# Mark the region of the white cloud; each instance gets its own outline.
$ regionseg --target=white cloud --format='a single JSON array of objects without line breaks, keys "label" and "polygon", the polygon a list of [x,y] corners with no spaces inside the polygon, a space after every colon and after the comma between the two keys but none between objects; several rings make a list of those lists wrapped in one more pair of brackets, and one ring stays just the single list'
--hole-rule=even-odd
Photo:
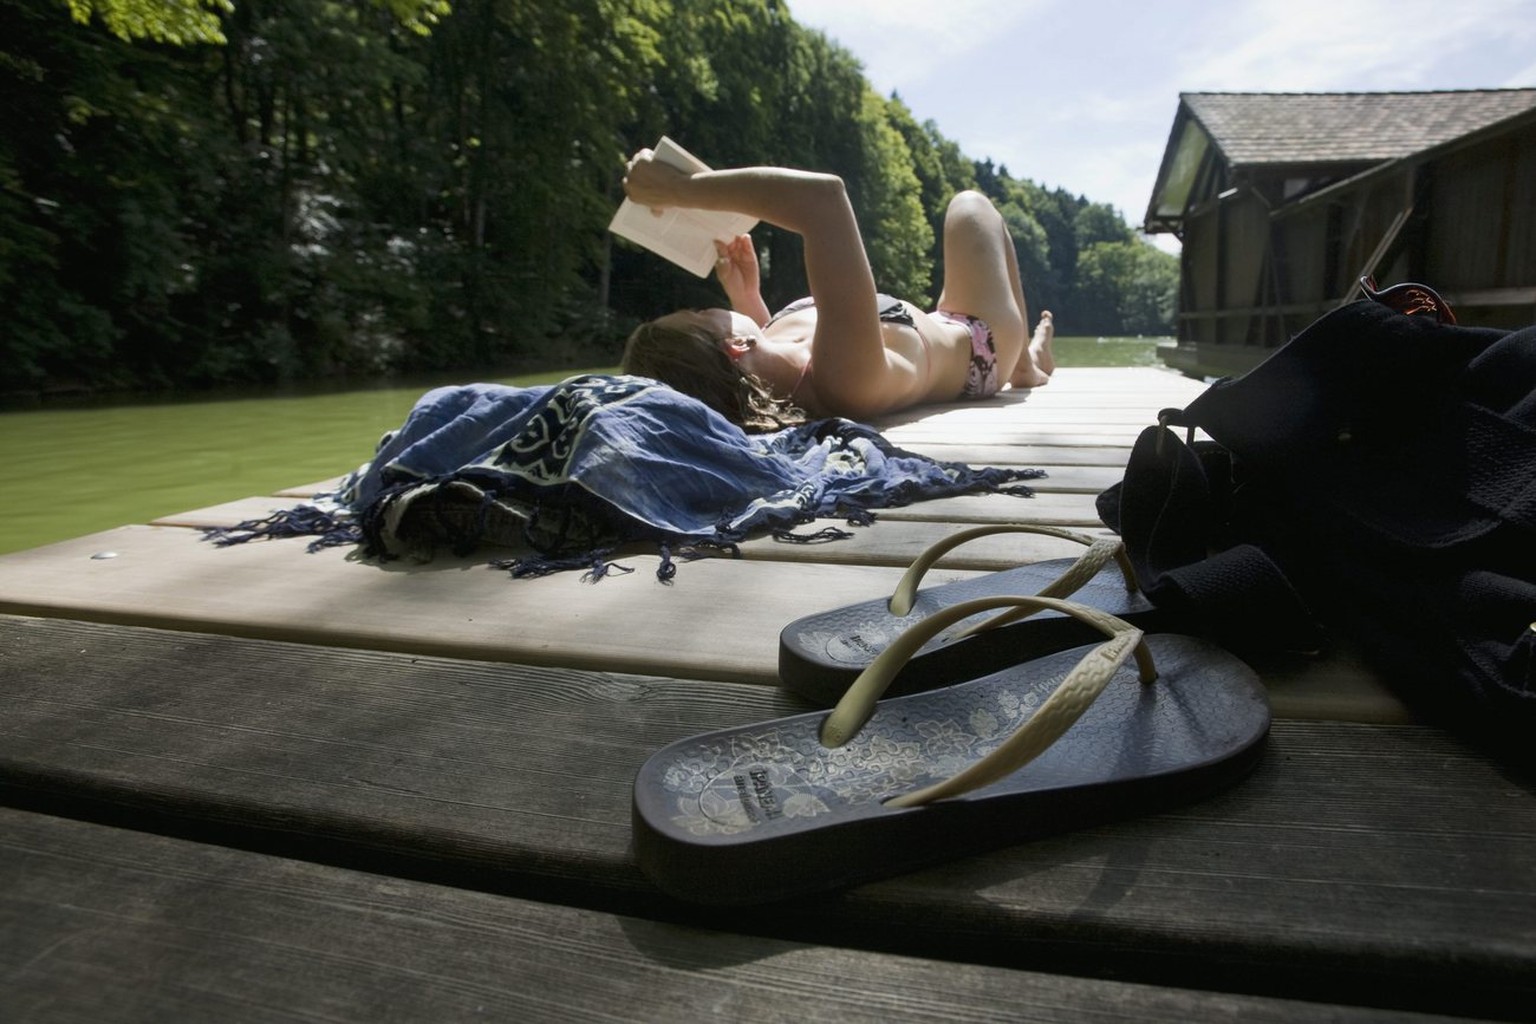
[{"label": "white cloud", "polygon": [[1051,0],[942,0],[790,0],[790,13],[798,24],[819,29],[854,52],[865,67],[866,75],[877,90],[886,93],[957,70],[957,60],[988,37],[1016,36],[1018,29]]},{"label": "white cloud", "polygon": [[1100,0],[791,0],[791,14],[802,24],[821,29],[854,53],[877,91],[899,93],[920,120],[932,120],[972,158],[988,157],[1014,174],[1114,205],[1136,224],[1145,210],[1169,123],[1177,105],[1176,89],[1127,88],[1127,71],[1142,66],[1157,44],[1139,38],[1129,26],[1158,25],[1158,5],[1120,4],[1106,20]]},{"label": "white cloud", "polygon": [[897,91],[920,120],[932,120],[972,158],[989,157],[1015,175],[1116,206],[1135,224],[1145,211],[1181,91],[1362,91],[1536,86],[1536,0],[1222,0],[790,0],[791,12],[799,23],[821,29],[854,53],[879,92]]},{"label": "white cloud", "polygon": [[1192,37],[1182,70],[1184,90],[1283,91],[1358,91],[1488,87],[1486,57],[1499,58],[1536,42],[1536,5],[1529,0],[1476,0],[1454,5],[1438,0],[1252,0],[1231,6],[1226,17],[1212,20],[1207,30]]}]

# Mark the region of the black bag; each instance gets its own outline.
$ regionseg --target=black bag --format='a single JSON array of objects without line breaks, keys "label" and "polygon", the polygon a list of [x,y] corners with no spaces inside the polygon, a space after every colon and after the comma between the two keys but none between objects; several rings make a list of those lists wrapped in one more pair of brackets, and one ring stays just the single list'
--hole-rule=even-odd
[{"label": "black bag", "polygon": [[[1536,721],[1536,326],[1515,332],[1459,326],[1444,301],[1423,285],[1403,285],[1377,293],[1366,281],[1369,297],[1322,317],[1249,373],[1215,382],[1184,410],[1167,410],[1137,439],[1123,482],[1098,496],[1100,518],[1122,535],[1148,598],[1240,649],[1314,649],[1332,635],[1351,641],[1405,698],[1442,720],[1491,725],[1529,736]],[[1214,440],[1193,441],[1195,427]],[[1169,427],[1189,428],[1184,440]]]}]

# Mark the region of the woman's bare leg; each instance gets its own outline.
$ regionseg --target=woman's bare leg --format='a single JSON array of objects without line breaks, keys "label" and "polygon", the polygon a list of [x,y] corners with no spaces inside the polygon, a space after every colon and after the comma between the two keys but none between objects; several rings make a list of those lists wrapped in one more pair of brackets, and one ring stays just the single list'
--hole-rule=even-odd
[{"label": "woman's bare leg", "polygon": [[1031,387],[1046,383],[1049,377],[1037,368],[1026,341],[1027,315],[1014,247],[1002,217],[987,198],[977,191],[962,192],[951,200],[944,225],[945,278],[938,308],[980,317],[992,330],[998,358],[998,376],[1018,387]]},{"label": "woman's bare leg", "polygon": [[[1019,388],[1038,386],[1048,382],[1056,367],[1051,344],[1054,333],[1053,314],[1048,310],[1042,310],[1040,321],[1034,331],[1023,358],[1020,359],[1009,382],[1012,387]],[[1027,325],[1029,321],[1027,303],[1024,296],[1015,248],[1004,224],[1004,232],[1007,239],[1006,255],[1009,277],[1021,315]]]}]

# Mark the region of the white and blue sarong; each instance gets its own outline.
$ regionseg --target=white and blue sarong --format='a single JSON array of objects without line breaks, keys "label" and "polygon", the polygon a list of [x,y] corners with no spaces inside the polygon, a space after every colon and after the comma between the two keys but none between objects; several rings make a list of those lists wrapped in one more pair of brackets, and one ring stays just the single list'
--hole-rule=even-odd
[{"label": "white and blue sarong", "polygon": [[845,419],[823,419],[771,433],[749,434],[705,405],[657,381],[635,376],[582,375],[542,388],[479,384],[434,389],[421,397],[401,427],[382,438],[373,458],[346,478],[326,508],[310,504],[228,529],[207,531],[218,544],[238,543],[258,537],[313,535],[313,547],[358,543],[370,557],[428,556],[440,547],[464,556],[487,545],[531,549],[532,555],[496,563],[521,576],[581,567],[601,577],[615,548],[640,541],[655,543],[663,556],[659,577],[671,578],[673,556],[729,549],[753,534],[770,533],[783,540],[809,542],[847,535],[834,528],[803,535],[794,529],[827,516],[867,525],[873,510],[966,493],[1032,494],[1020,481],[1045,475],[1036,469],[974,468],[901,451],[870,427]]}]

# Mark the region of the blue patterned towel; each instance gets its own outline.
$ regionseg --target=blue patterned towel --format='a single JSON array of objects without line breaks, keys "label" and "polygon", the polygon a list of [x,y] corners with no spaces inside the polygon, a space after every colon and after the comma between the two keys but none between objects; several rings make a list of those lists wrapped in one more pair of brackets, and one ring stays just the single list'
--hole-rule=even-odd
[{"label": "blue patterned towel", "polygon": [[1029,496],[1030,489],[1016,482],[1045,475],[1038,469],[973,468],[903,452],[869,427],[845,419],[824,419],[769,434],[748,434],[702,403],[655,381],[641,377],[584,375],[551,386],[523,388],[486,384],[439,388],[422,396],[401,428],[384,437],[373,459],[347,477],[334,497],[338,512],[308,505],[210,534],[221,545],[269,536],[316,535],[314,547],[357,542],[372,557],[427,556],[442,546],[462,555],[486,545],[531,548],[538,555],[499,563],[519,576],[580,567],[601,575],[614,548],[633,541],[654,541],[664,555],[659,575],[670,578],[673,554],[727,548],[757,532],[803,542],[847,535],[835,530],[797,535],[793,529],[820,517],[840,517],[859,524],[872,521],[870,510],[965,493],[1000,492]]}]

